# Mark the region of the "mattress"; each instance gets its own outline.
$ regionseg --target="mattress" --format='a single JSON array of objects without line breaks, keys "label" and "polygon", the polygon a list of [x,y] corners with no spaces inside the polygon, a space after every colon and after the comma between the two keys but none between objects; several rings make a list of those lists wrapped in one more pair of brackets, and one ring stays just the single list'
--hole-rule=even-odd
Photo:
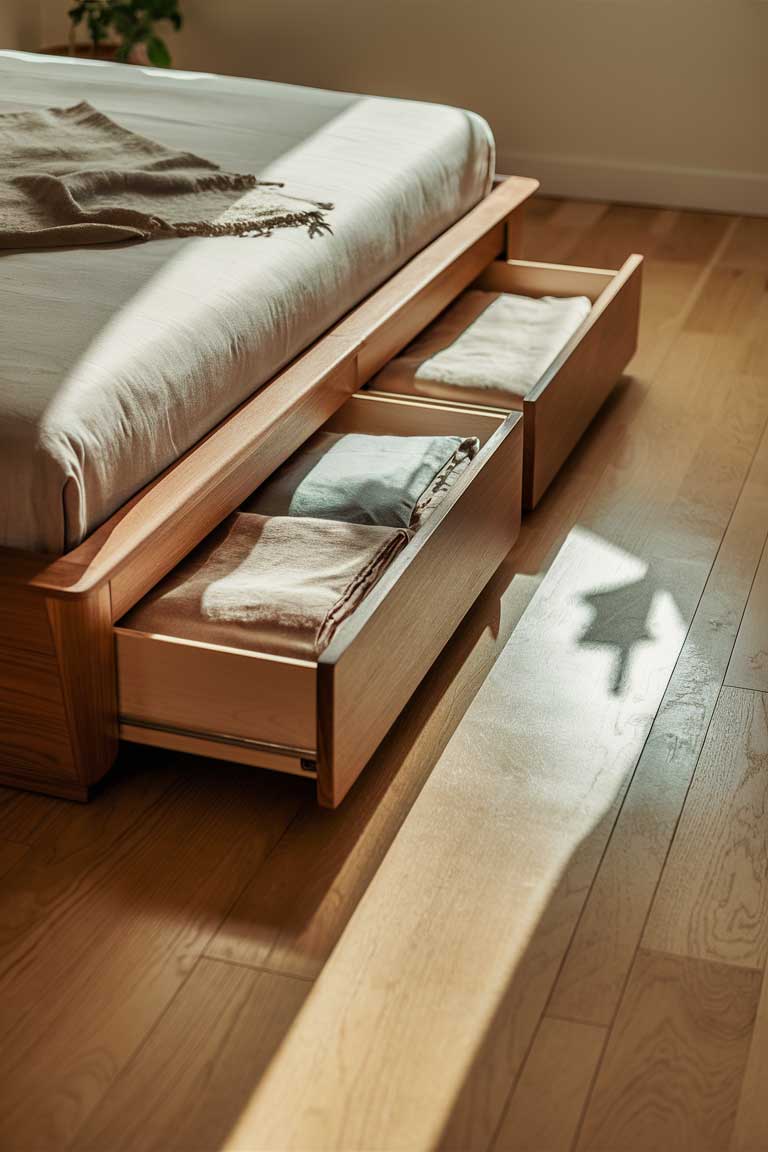
[{"label": "mattress", "polygon": [[129,129],[212,160],[227,169],[284,181],[289,193],[334,204],[331,235],[312,239],[301,231],[283,231],[268,237],[174,239],[138,244],[6,253],[0,256],[0,545],[58,554],[69,550],[392,273],[488,193],[494,169],[493,139],[485,122],[473,113],[442,106],[330,92],[244,79],[0,52],[0,112],[75,104],[84,99]]}]

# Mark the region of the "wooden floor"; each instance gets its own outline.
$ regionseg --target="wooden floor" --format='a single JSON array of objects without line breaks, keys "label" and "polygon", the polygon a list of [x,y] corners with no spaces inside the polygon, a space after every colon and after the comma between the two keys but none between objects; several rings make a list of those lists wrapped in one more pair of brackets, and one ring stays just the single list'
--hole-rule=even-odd
[{"label": "wooden floor", "polygon": [[319,811],[306,782],[139,749],[129,750],[94,802],[86,806],[0,791],[0,1145],[11,1152],[268,1150],[563,1152],[767,1152],[768,1142],[768,799],[768,221],[541,199],[530,210],[528,257],[614,268],[633,249],[647,254],[641,350],[593,428],[523,532],[520,541],[340,811]]}]

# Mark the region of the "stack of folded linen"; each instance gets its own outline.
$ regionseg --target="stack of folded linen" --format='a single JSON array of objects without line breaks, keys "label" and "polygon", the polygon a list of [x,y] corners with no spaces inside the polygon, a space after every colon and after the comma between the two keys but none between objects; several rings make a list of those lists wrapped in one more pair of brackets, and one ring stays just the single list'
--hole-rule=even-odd
[{"label": "stack of folded linen", "polygon": [[369,592],[409,538],[407,530],[295,517],[268,517],[236,512],[139,604],[125,619],[131,629],[284,656],[313,660],[328,646],[337,628]]},{"label": "stack of folded linen", "polygon": [[399,356],[390,361],[368,386],[383,391],[465,401],[504,408],[518,408],[590,313],[592,305],[587,297],[560,298],[548,296],[536,298],[505,293],[470,290],[464,294]]},{"label": "stack of folded linen", "polygon": [[376,524],[415,529],[424,523],[450,488],[466,470],[479,449],[479,442],[473,438],[465,439],[455,436],[405,436],[329,433],[320,431],[245,502],[240,510],[275,516],[307,516],[364,524]]},{"label": "stack of folded linen", "polygon": [[478,450],[478,441],[456,437],[394,437],[318,434],[126,616],[125,624],[133,629],[288,657],[315,660],[331,641],[336,630],[368,594],[420,524],[430,515]]}]

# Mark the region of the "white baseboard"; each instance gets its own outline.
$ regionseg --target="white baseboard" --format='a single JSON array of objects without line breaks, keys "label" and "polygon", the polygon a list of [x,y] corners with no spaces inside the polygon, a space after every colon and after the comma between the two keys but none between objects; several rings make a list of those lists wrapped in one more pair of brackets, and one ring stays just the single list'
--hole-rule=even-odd
[{"label": "white baseboard", "polygon": [[542,193],[565,197],[655,205],[753,215],[768,215],[768,173],[689,168],[607,160],[603,158],[507,152],[500,150],[497,161],[498,172],[534,177],[541,181]]}]

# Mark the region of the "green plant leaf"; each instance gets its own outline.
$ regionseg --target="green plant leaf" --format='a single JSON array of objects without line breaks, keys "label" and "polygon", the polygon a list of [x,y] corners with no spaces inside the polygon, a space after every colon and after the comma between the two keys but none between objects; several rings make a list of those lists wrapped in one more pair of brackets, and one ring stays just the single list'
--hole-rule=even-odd
[{"label": "green plant leaf", "polygon": [[169,67],[171,63],[171,57],[168,49],[165,43],[160,37],[154,36],[150,36],[146,42],[147,53],[150,63],[156,67]]}]

